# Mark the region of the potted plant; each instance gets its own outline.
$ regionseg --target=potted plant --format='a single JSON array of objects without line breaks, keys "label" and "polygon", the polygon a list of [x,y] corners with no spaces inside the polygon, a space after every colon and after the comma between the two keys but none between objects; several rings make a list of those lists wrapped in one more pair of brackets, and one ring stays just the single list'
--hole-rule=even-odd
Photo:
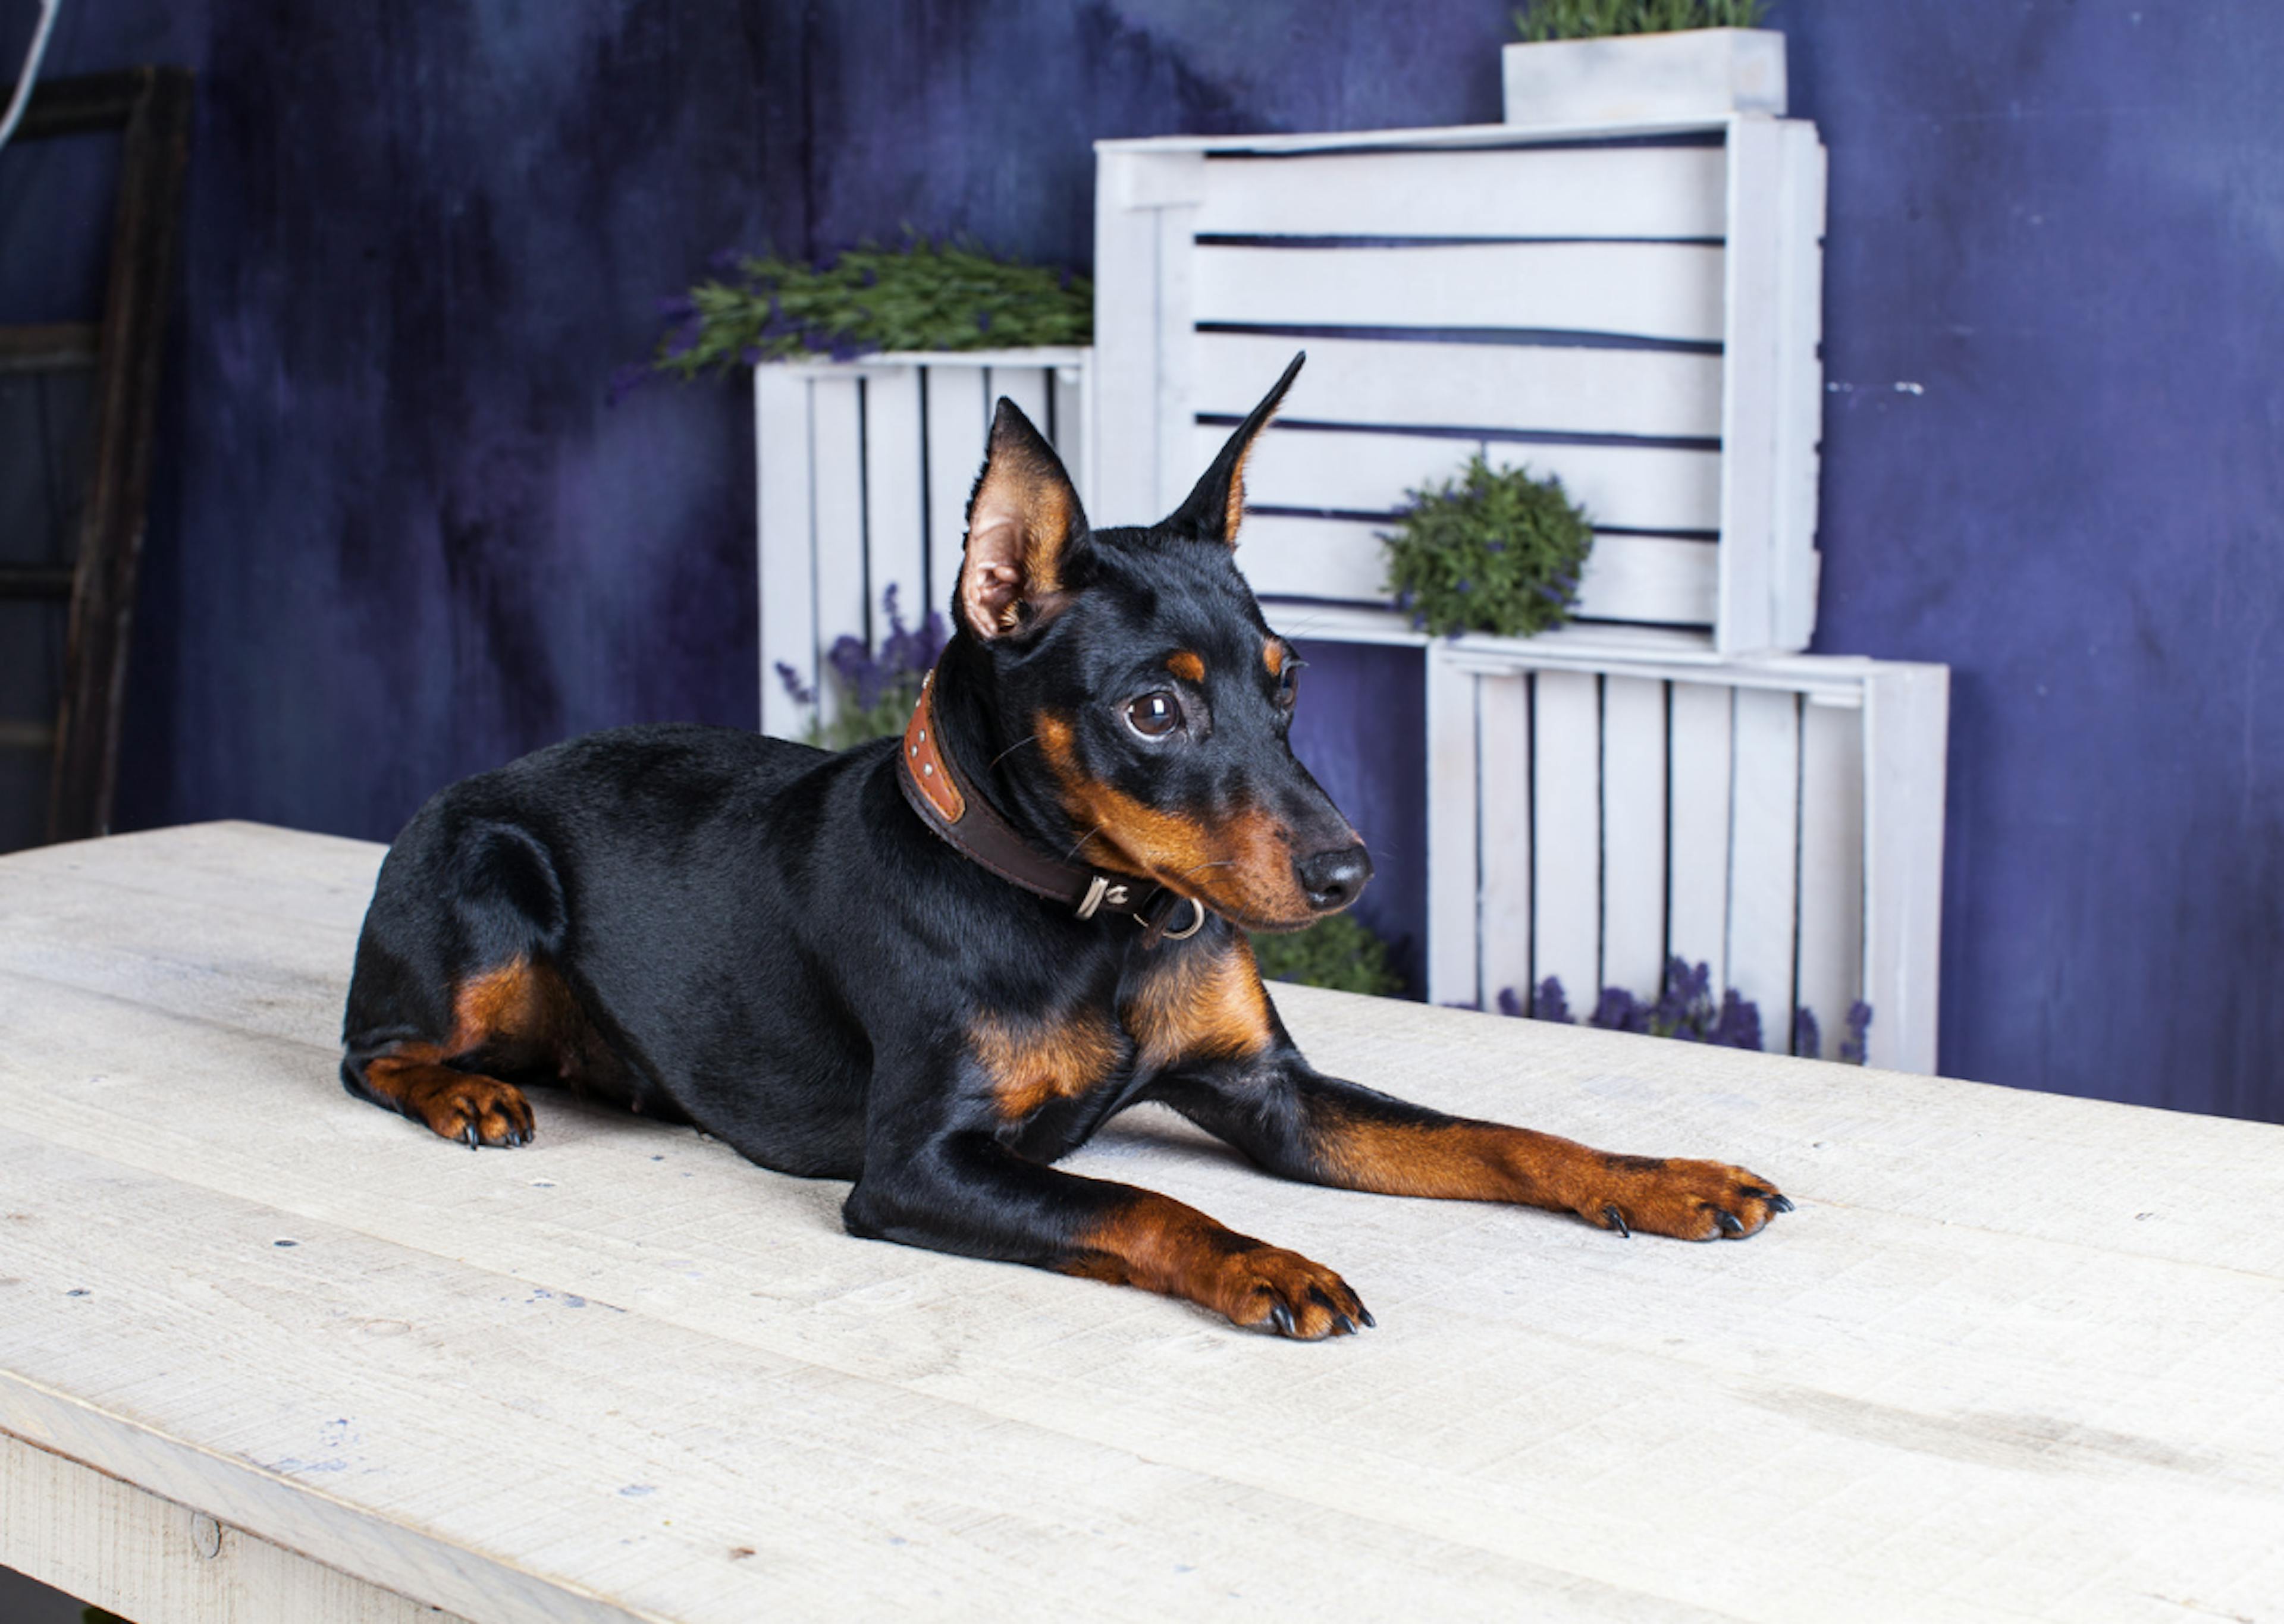
[{"label": "potted plant", "polygon": [[1388,591],[1418,627],[1439,636],[1473,631],[1522,637],[1554,629],[1570,619],[1593,536],[1591,522],[1555,478],[1537,479],[1521,468],[1495,469],[1477,452],[1457,480],[1409,493],[1412,504],[1397,516],[1395,530],[1382,536]]},{"label": "potted plant", "polygon": [[1767,9],[1766,0],[1532,0],[1514,20],[1522,41],[1502,50],[1505,120],[1513,124],[1626,124],[1718,121],[1740,113],[1782,116],[1787,105],[1783,34],[1756,27]]}]

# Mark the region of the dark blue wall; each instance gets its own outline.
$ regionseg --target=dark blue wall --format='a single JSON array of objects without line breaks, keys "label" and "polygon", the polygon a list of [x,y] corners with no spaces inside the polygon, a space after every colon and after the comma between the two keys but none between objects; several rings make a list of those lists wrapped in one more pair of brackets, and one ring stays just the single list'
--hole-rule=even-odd
[{"label": "dark blue wall", "polygon": [[[1091,238],[1091,138],[1175,130],[1370,128],[1495,119],[1505,4],[942,0],[864,5],[453,0],[370,9],[231,0],[69,6],[54,70],[171,59],[204,74],[162,470],[138,640],[124,812],[131,824],[233,816],[383,837],[438,783],[564,734],[641,716],[755,720],[750,415],[737,388],[651,389],[606,409],[604,379],[648,342],[653,301],[725,244],[819,249],[911,225],[966,231],[1036,256],[1083,262]],[[1795,110],[1819,120],[1832,153],[1822,649],[1949,662],[1955,669],[1943,1060],[1957,1075],[2284,1120],[2284,1000],[2265,995],[2280,944],[2284,632],[2277,633],[2284,417],[2272,369],[2284,345],[2284,8],[2253,0],[2162,8],[2139,0],[1790,3]],[[1396,751],[1417,762],[1416,689],[1377,657],[1317,654],[1304,750],[1390,855],[1373,901],[1383,929],[1417,935],[1420,822],[1416,800],[1388,792]],[[84,267],[43,230],[91,188],[33,148],[0,155],[0,313],[84,314]],[[8,0],[3,55],[28,23],[28,0]]]}]

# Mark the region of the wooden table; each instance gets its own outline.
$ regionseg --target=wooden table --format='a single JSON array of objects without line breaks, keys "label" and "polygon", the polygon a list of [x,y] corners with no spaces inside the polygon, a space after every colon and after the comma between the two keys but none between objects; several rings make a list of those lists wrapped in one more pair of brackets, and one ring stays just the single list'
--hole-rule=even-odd
[{"label": "wooden table", "polygon": [[471,1154],[343,1095],[334,1078],[339,1002],[378,847],[231,824],[50,848],[0,860],[0,1561],[141,1620],[754,1620],[814,1616],[2196,1620],[2284,1616],[2284,1129],[1295,990],[1280,1002],[1321,1064],[1404,1093],[1629,1149],[1729,1156],[1780,1179],[1801,1209],[1744,1245],[1626,1241],[1535,1211],[1376,1198],[1274,1183],[1160,1113],[1136,1113],[1073,1165],[1151,1185],[1341,1269],[1381,1317],[1377,1332],[1314,1347],[1240,1333],[1169,1300],[844,1237],[838,1186],[763,1174],[699,1135],[544,1099],[534,1147]]}]

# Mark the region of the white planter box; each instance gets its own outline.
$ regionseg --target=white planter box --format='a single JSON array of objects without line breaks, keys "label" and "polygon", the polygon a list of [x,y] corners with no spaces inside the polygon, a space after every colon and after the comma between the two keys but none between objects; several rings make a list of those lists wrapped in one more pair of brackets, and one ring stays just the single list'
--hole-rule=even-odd
[{"label": "white planter box", "polygon": [[1301,347],[1310,362],[1250,465],[1241,558],[1263,597],[1386,609],[1379,533],[1411,488],[1455,474],[1474,451],[1560,476],[1598,525],[1573,641],[1654,627],[1676,650],[1746,655],[1803,649],[1813,630],[1824,152],[1810,124],[1752,116],[1659,127],[1518,129],[1508,125],[1302,137],[1189,137],[1099,143],[1095,384],[1102,442],[1099,519],[1143,522],[1171,510],[1227,431]]},{"label": "white planter box", "polygon": [[984,456],[994,402],[1004,394],[1020,405],[1060,453],[1084,501],[1091,487],[1087,348],[1036,348],[1005,351],[880,355],[850,362],[806,361],[766,363],[755,368],[762,717],[763,732],[799,738],[810,717],[786,693],[775,668],[789,664],[830,712],[836,697],[824,678],[824,654],[844,634],[879,643],[882,592],[895,584],[907,625],[948,603],[959,566],[967,499]]},{"label": "white planter box", "polygon": [[1835,1058],[1848,1007],[1859,997],[1871,1004],[1870,1064],[1918,1074],[1936,1071],[1948,668],[1831,656],[1733,662],[1573,657],[1529,641],[1467,637],[1428,649],[1429,997],[1495,1007],[1499,992],[1558,977],[1582,1019],[1605,985],[1654,997],[1669,956],[1710,965],[1715,990],[1733,987],[1760,1007],[1766,1048],[1787,1052],[1797,1008],[1811,1008],[1822,1030],[1822,1058]]},{"label": "white planter box", "polygon": [[1782,116],[1787,108],[1785,35],[1774,30],[1724,28],[1587,40],[1511,44],[1502,50],[1505,118],[1508,123],[1532,125],[1651,123],[1722,119],[1737,113]]}]

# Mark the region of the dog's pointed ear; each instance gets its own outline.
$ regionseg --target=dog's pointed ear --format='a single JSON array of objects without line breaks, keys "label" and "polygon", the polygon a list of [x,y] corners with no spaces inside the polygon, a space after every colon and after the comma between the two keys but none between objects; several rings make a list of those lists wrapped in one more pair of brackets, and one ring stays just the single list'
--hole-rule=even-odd
[{"label": "dog's pointed ear", "polygon": [[1056,453],[1011,399],[998,400],[985,462],[970,498],[963,563],[957,589],[956,611],[974,636],[987,641],[1026,629],[1052,615],[1065,598],[1063,567],[1073,547],[1089,530],[1076,492]]},{"label": "dog's pointed ear", "polygon": [[1217,541],[1234,548],[1245,506],[1244,466],[1254,444],[1281,403],[1307,358],[1304,351],[1297,353],[1279,380],[1229,438],[1216,458],[1183,504],[1164,522],[1164,527],[1201,540]]}]

